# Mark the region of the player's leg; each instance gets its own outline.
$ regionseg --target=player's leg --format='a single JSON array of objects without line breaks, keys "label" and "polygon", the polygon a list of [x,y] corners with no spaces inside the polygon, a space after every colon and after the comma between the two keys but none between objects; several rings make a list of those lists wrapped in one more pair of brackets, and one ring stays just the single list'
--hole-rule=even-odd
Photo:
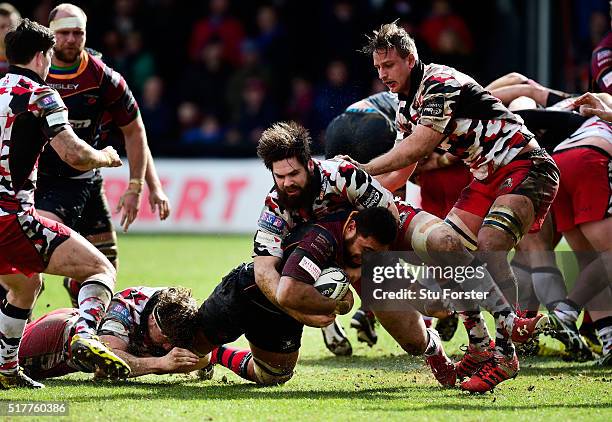
[{"label": "player's leg", "polygon": [[71,367],[65,352],[69,346],[70,332],[78,318],[78,310],[71,308],[62,308],[44,315],[26,326],[19,352],[19,360],[27,375],[35,379],[41,379],[65,375],[78,370]]},{"label": "player's leg", "polygon": [[42,283],[42,278],[39,273],[29,277],[22,274],[14,274],[10,275],[0,275],[0,283],[7,292],[6,298],[0,302],[0,389],[7,389],[16,387],[41,388],[45,385],[36,382],[26,376],[19,364],[19,351],[25,328]]},{"label": "player's leg", "polygon": [[440,384],[444,386],[454,386],[456,381],[456,375],[454,365],[446,355],[443,348],[441,339],[435,330],[430,328],[426,329],[421,314],[410,306],[406,306],[406,309],[401,311],[374,311],[376,318],[385,329],[394,339],[402,349],[411,355],[418,356],[423,355],[433,374]]}]

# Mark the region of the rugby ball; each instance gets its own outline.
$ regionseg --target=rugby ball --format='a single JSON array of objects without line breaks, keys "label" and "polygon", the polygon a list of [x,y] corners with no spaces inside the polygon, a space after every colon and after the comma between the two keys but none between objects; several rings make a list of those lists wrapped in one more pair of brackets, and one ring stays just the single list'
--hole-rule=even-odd
[{"label": "rugby ball", "polygon": [[346,273],[341,268],[333,267],[329,267],[321,272],[319,277],[314,284],[314,287],[324,296],[334,299],[341,299],[347,292],[349,290],[350,282]]}]

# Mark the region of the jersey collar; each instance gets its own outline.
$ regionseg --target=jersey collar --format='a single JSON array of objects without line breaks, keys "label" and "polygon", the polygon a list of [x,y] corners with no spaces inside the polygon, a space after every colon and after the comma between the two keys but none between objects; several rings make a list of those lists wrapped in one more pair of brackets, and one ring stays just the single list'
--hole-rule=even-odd
[{"label": "jersey collar", "polygon": [[411,71],[410,78],[410,87],[409,94],[405,95],[401,93],[397,94],[400,101],[406,101],[407,104],[411,104],[422,81],[425,66],[421,60],[417,60],[414,67]]},{"label": "jersey collar", "polygon": [[46,85],[46,82],[34,71],[27,68],[16,65],[10,65],[7,73],[16,74],[24,76],[42,85]]}]

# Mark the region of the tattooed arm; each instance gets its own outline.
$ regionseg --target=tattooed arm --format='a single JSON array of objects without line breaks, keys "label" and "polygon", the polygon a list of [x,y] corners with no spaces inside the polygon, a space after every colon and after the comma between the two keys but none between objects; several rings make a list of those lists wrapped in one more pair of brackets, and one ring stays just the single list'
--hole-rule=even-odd
[{"label": "tattooed arm", "polygon": [[122,163],[116,151],[111,146],[107,147],[102,150],[96,150],[78,137],[69,126],[55,135],[51,141],[50,144],[58,154],[60,158],[71,166],[78,170],[85,171],[103,167],[119,167]]}]

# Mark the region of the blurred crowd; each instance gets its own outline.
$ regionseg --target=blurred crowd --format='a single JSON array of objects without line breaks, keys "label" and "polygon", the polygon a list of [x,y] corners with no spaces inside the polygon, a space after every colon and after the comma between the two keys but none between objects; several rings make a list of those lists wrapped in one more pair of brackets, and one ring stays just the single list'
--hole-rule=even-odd
[{"label": "blurred crowd", "polygon": [[[356,100],[385,88],[378,82],[370,59],[357,52],[364,42],[364,34],[384,23],[397,19],[415,36],[421,60],[451,65],[473,76],[483,84],[509,71],[528,73],[524,63],[529,0],[302,0],[89,0],[73,1],[88,13],[88,46],[101,52],[105,62],[123,75],[138,99],[152,149],[155,155],[237,157],[253,155],[260,133],[271,123],[280,119],[294,119],[309,128],[315,140],[315,150],[321,151],[323,131],[329,121]],[[552,68],[550,86],[570,92],[582,92],[587,89],[590,52],[610,28],[609,7],[607,0],[554,0],[551,9]],[[22,0],[13,3],[24,15],[47,25],[48,13],[60,1],[44,0]]]}]

